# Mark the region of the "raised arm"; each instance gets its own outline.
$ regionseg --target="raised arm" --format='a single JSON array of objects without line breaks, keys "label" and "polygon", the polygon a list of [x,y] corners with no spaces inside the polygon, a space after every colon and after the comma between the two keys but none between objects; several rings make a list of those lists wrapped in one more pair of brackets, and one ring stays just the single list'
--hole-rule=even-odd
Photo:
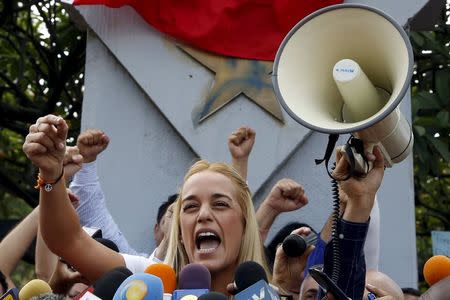
[{"label": "raised arm", "polygon": [[[332,175],[339,181],[341,192],[341,196],[347,199],[345,210],[341,220],[339,220],[338,229],[338,236],[344,238],[339,238],[335,241],[338,245],[340,249],[340,270],[337,284],[344,292],[349,297],[353,299],[362,299],[364,290],[366,267],[363,248],[367,234],[369,222],[369,217],[374,204],[376,192],[379,190],[384,173],[384,159],[378,147],[375,147],[373,154],[366,154],[367,158],[373,162],[373,169],[364,177],[352,177],[347,180],[343,180],[347,177],[349,167],[346,159],[340,155],[339,150],[337,156],[337,166]],[[332,250],[333,240],[326,246],[324,261],[324,271],[331,277],[333,269],[333,261],[336,259]]]},{"label": "raised arm", "polygon": [[[37,278],[43,280],[47,282],[50,280],[59,260],[57,256],[49,250],[43,239],[39,227],[36,239],[35,258],[35,270]],[[77,197],[67,188],[67,191],[70,201],[75,208],[78,206],[79,201]],[[68,170],[64,164],[64,174]],[[74,169],[68,169],[71,170],[76,170]],[[67,150],[66,153],[67,156]]]},{"label": "raised arm", "polygon": [[247,180],[248,158],[253,147],[255,140],[255,132],[252,128],[243,126],[239,128],[229,136],[228,141],[228,146],[232,159],[232,165],[238,172],[244,180]]},{"label": "raised arm", "polygon": [[69,200],[64,181],[62,177],[63,173],[63,163],[68,126],[62,118],[53,115],[49,115],[38,119],[36,123],[30,126],[30,132],[26,138],[23,149],[28,158],[39,168],[40,176],[40,209],[39,224],[44,241],[52,252],[62,257],[72,265],[88,279],[94,281],[106,272],[115,267],[126,265],[121,255],[98,243],[82,230],[76,213]]},{"label": "raised arm", "polygon": [[302,186],[292,179],[284,178],[277,182],[267,197],[260,206],[256,212],[256,216],[262,241],[264,242],[271,227],[274,221],[279,214],[283,212],[293,211],[299,209],[308,203],[308,200],[305,194]]},{"label": "raised arm", "polygon": [[70,188],[80,199],[77,211],[82,226],[101,228],[104,237],[114,242],[122,253],[133,254],[138,254],[130,245],[115,222],[106,205],[106,200],[97,173],[97,164],[96,162],[98,155],[106,149],[109,143],[109,138],[103,131],[95,129],[88,129],[79,135],[77,141],[77,148],[84,159],[81,170],[75,174],[73,181],[71,183]]},{"label": "raised arm", "polygon": [[6,281],[8,284],[8,288],[14,287],[14,284],[11,279],[11,275],[20,260],[36,236],[37,232],[39,213],[36,207],[32,212],[25,217],[21,222],[6,235],[0,243],[0,270],[5,276]]}]

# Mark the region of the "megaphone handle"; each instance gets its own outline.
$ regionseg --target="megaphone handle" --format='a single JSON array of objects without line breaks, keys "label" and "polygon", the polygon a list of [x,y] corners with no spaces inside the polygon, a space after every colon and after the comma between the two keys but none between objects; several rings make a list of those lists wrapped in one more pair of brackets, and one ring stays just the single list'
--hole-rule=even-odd
[{"label": "megaphone handle", "polygon": [[[348,144],[346,144],[342,147],[341,147],[340,151],[346,159],[349,164],[354,167],[354,173],[361,175],[367,174],[372,168],[373,167],[373,163],[365,159],[362,154],[358,153],[353,147]],[[370,145],[368,150],[370,151],[372,150],[374,145]]]}]

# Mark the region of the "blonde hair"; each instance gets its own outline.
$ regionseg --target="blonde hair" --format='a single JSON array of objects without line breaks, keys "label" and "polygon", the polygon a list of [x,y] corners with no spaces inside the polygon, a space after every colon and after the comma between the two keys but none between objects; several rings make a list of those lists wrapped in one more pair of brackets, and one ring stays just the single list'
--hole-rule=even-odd
[{"label": "blonde hair", "polygon": [[[200,160],[193,165],[188,171],[184,178],[183,185],[193,175],[206,170],[216,172],[225,176],[230,179],[233,184],[236,188],[237,201],[242,211],[243,217],[243,223],[244,227],[242,241],[239,252],[237,262],[238,265],[246,261],[253,261],[259,263],[265,270],[270,279],[270,272],[267,264],[257,223],[253,204],[250,191],[246,183],[235,169],[224,163],[211,163],[204,160]],[[175,270],[178,273],[189,261],[184,245],[180,241],[181,237],[180,222],[181,200],[183,197],[181,188],[174,208],[167,252],[165,263],[171,265]]]}]

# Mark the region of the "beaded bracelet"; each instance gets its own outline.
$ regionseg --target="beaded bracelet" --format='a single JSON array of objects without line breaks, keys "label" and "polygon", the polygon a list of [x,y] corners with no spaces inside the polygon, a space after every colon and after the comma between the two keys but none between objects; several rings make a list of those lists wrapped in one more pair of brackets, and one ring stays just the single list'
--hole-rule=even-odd
[{"label": "beaded bracelet", "polygon": [[64,174],[64,169],[63,169],[60,176],[53,182],[51,183],[45,182],[43,178],[41,176],[39,172],[37,180],[36,182],[36,186],[34,188],[38,189],[42,189],[42,188],[47,192],[48,192],[52,191],[53,187],[53,185],[57,183],[63,178]]}]

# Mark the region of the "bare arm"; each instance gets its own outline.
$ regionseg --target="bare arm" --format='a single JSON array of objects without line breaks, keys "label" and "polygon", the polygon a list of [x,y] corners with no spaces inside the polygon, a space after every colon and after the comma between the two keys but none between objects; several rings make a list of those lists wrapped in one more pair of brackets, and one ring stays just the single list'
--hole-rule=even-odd
[{"label": "bare arm", "polygon": [[232,165],[238,172],[244,180],[247,180],[248,158],[253,147],[255,140],[255,132],[252,128],[248,127],[240,127],[228,137],[228,146],[232,159]]},{"label": "bare arm", "polygon": [[3,273],[10,288],[14,285],[10,277],[12,273],[35,237],[37,233],[38,219],[38,210],[34,209],[31,213],[24,218],[15,228],[10,231],[0,243],[0,269]]},{"label": "bare arm", "polygon": [[49,281],[57,263],[58,257],[49,250],[43,239],[39,227],[38,229],[35,253],[35,270],[37,278],[43,280],[47,282]]},{"label": "bare arm", "polygon": [[[43,239],[39,228],[38,227],[37,235],[35,253],[35,271],[38,279],[45,280],[43,281],[49,282],[56,267],[59,259],[56,255],[49,250]],[[75,147],[66,147],[63,163],[64,169],[64,176],[66,180],[72,178],[74,174],[78,172],[81,168],[83,157],[80,155],[78,147],[74,146]],[[72,193],[71,201],[73,205],[78,205],[78,199]]]},{"label": "bare arm", "polygon": [[299,209],[308,203],[308,200],[301,185],[291,179],[284,178],[277,182],[267,197],[259,207],[256,213],[256,217],[262,241],[264,242],[271,227],[274,221],[279,214],[283,212],[293,211]]},{"label": "bare arm", "polygon": [[[40,209],[39,224],[44,241],[52,252],[62,257],[72,265],[88,279],[93,282],[106,272],[115,267],[126,265],[121,255],[98,243],[82,230],[75,210],[71,204],[67,193],[64,180],[59,180],[53,187],[51,191],[40,190]],[[39,168],[41,178],[46,182],[52,183],[62,174],[64,153],[68,127],[64,119],[51,115],[37,119],[37,123],[32,125],[23,147],[24,151],[29,159]]]}]

